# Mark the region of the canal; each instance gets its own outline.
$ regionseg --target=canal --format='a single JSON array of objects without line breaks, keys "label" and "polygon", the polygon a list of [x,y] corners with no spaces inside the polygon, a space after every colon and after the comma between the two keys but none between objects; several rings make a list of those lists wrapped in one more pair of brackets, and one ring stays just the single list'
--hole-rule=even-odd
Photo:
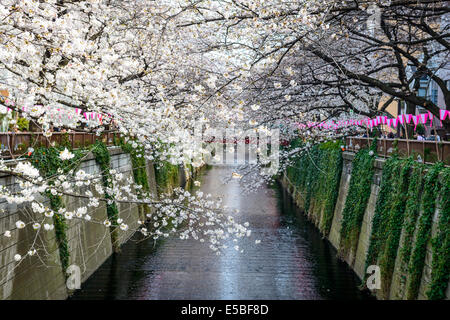
[{"label": "canal", "polygon": [[[155,247],[153,241],[130,241],[123,246],[121,253],[112,256],[93,274],[71,298],[75,300],[86,299],[279,299],[370,299],[367,293],[361,291],[357,288],[360,282],[352,270],[343,262],[336,259],[336,251],[294,205],[290,196],[278,186],[273,188],[265,187],[254,193],[247,194],[243,192],[236,179],[226,184],[221,183],[221,177],[231,175],[232,167],[214,167],[203,174],[201,189],[206,193],[223,197],[225,205],[233,209],[239,209],[240,221],[249,221],[253,240],[240,243],[245,253],[236,252],[231,244],[219,257],[205,244],[194,240],[181,240],[175,237],[166,239]],[[255,244],[253,239],[260,239],[261,243]]]}]

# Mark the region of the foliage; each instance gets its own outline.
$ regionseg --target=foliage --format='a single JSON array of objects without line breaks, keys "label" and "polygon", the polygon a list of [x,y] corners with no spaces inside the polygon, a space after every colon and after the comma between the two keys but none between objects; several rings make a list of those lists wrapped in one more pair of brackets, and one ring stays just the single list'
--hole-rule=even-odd
[{"label": "foliage", "polygon": [[[386,299],[389,295],[389,291],[397,255],[399,254],[400,271],[407,277],[407,299],[416,298],[422,275],[427,244],[430,237],[432,220],[435,208],[436,196],[440,194],[440,216],[437,235],[433,239],[432,282],[427,293],[429,299],[444,299],[449,277],[450,257],[449,252],[449,205],[450,171],[447,167],[442,172],[441,184],[438,183],[438,176],[442,169],[441,162],[432,167],[416,162],[412,158],[400,159],[395,155],[387,159],[383,167],[382,177],[372,224],[372,230],[365,265],[379,264],[381,271],[382,294]],[[309,208],[311,202],[317,199],[323,199],[322,205],[332,200],[329,196],[332,189],[324,187],[331,181],[330,173],[338,170],[319,171],[329,169],[336,160],[333,152],[326,156],[326,152],[340,150],[335,146],[328,149],[326,144],[312,147],[310,151],[293,160],[293,164],[285,171],[290,180],[304,196],[305,208]],[[370,154],[370,149],[363,149],[355,156],[348,194],[344,210],[341,233],[341,250],[345,252],[356,245],[372,182],[374,153]],[[421,208],[423,213],[418,222],[416,239],[414,242],[414,233]],[[302,146],[302,142],[294,141],[291,145],[291,149]],[[327,216],[324,211],[321,221],[324,225]],[[424,171],[428,167],[430,168],[424,177]],[[399,242],[403,231],[403,241]]]},{"label": "foliage", "polygon": [[416,130],[417,134],[424,135],[425,133],[425,129],[424,125],[419,123],[416,128]]},{"label": "foliage", "polygon": [[411,176],[408,191],[408,198],[406,202],[404,226],[403,227],[403,239],[400,251],[400,270],[403,275],[405,281],[406,279],[407,267],[411,256],[412,246],[414,238],[414,233],[416,226],[418,216],[419,218],[422,191],[423,189],[423,173],[426,167],[425,165],[416,162],[411,172]]},{"label": "foliage", "polygon": [[450,201],[449,197],[450,193],[450,168],[446,168],[442,170],[441,179],[441,183],[442,187],[440,191],[440,200],[439,204],[440,210],[440,216],[436,235],[432,240],[433,255],[432,256],[432,264],[431,283],[427,295],[429,299],[445,299],[450,275]]},{"label": "foliage", "polygon": [[133,170],[134,181],[138,184],[141,185],[144,191],[149,191],[149,185],[146,168],[146,161],[144,155],[144,149],[141,147],[134,148],[129,142],[125,143],[121,138],[119,144],[123,151],[129,154],[131,159]]},{"label": "foliage", "polygon": [[422,211],[418,222],[416,238],[408,268],[407,290],[406,295],[406,299],[416,299],[418,294],[424,266],[427,247],[430,237],[433,216],[435,211],[436,196],[439,190],[438,176],[443,166],[442,163],[437,163],[425,174],[425,179],[422,203],[421,207]]},{"label": "foliage", "polygon": [[395,156],[387,159],[383,167],[382,178],[378,195],[372,223],[371,235],[369,241],[369,248],[366,256],[365,269],[366,271],[368,266],[376,264],[380,248],[385,238],[387,217],[388,213],[390,200],[392,193],[392,179],[395,178],[394,167],[398,160]]},{"label": "foliage", "polygon": [[[133,170],[133,175],[135,183],[143,187],[141,192],[141,190],[138,191],[138,197],[142,198],[142,191],[148,192],[150,191],[146,167],[146,161],[144,155],[144,150],[141,146],[133,147],[130,142],[126,142],[122,139],[117,139],[116,143],[120,146],[122,150],[130,155],[131,162]],[[145,221],[145,214],[150,212],[150,209],[148,205],[142,204],[138,206],[139,214],[142,220]]]},{"label": "foliage", "polygon": [[[29,156],[27,156],[33,166],[39,170],[42,176],[49,179],[49,185],[53,185],[53,179],[59,174],[68,174],[69,171],[75,169],[78,164],[80,159],[84,156],[84,151],[80,150],[73,150],[74,158],[64,161],[59,158],[60,153],[64,148],[60,146],[48,148],[42,147],[37,149]],[[50,207],[55,213],[53,217],[53,221],[55,228],[55,233],[58,245],[61,264],[64,275],[69,263],[69,259],[70,255],[68,246],[67,233],[66,235],[67,225],[64,216],[58,213],[59,209],[64,208],[64,204],[61,196],[55,195],[48,191],[44,193],[50,202]]]},{"label": "foliage", "polygon": [[424,176],[423,174],[426,166],[420,163],[415,162],[411,174],[408,191],[408,195],[405,208],[403,232],[403,239],[400,251],[400,270],[402,274],[402,281],[406,282],[407,267],[410,260],[412,249],[415,228],[420,211],[421,197],[423,188]]},{"label": "foliage", "polygon": [[383,250],[381,254],[379,265],[381,270],[381,279],[382,291],[386,299],[389,295],[388,289],[389,290],[395,265],[395,262],[399,245],[404,219],[404,214],[406,205],[409,180],[410,176],[410,171],[413,161],[412,159],[398,160],[395,173],[392,177],[396,179],[392,181],[394,186],[390,203],[388,208],[386,226],[386,237],[382,243]]},{"label": "foliage", "polygon": [[344,255],[347,254],[350,249],[355,250],[363,219],[370,195],[374,169],[374,162],[376,151],[376,138],[370,147],[362,149],[356,154],[351,166],[353,165],[347,197],[344,205],[342,223],[340,233],[341,237],[340,246],[340,253]]},{"label": "foliage", "polygon": [[[26,119],[22,117],[19,117],[15,123],[9,123],[9,130],[12,131],[13,131],[14,128],[17,128],[18,131],[28,131],[29,129],[29,120]],[[16,117],[14,116],[18,114],[14,112],[13,112],[12,117]]]},{"label": "foliage", "polygon": [[171,187],[177,186],[178,182],[179,174],[179,170],[177,165],[174,165],[167,161],[163,161],[163,162],[155,164],[155,177],[158,188],[158,191],[163,192],[168,192]]},{"label": "foliage", "polygon": [[[433,252],[432,283],[427,294],[430,299],[444,299],[448,281],[449,266],[448,243],[448,196],[449,180],[448,169],[444,169],[441,192],[438,176],[443,164],[439,163],[430,168],[424,177],[424,171],[428,166],[409,159],[399,159],[395,156],[387,159],[383,167],[383,175],[372,225],[372,231],[365,266],[367,270],[368,265],[379,264],[381,271],[382,292],[384,299],[388,297],[397,254],[399,254],[399,264],[402,280],[407,282],[407,299],[416,299],[423,270],[427,244],[430,237],[432,221],[435,209],[436,195],[440,194],[441,200],[440,204],[441,212],[438,229],[438,234],[433,240]],[[416,226],[421,208],[422,214],[416,229]],[[403,241],[399,242],[403,231]],[[414,237],[415,230],[417,230],[415,242]]]},{"label": "foliage", "polygon": [[[342,152],[340,148],[341,141],[329,142],[322,144],[313,146],[310,150],[304,152],[294,160],[292,166],[287,168],[286,173],[288,177],[305,199],[304,208],[305,212],[312,216],[312,211],[319,212],[323,207],[323,212],[321,216],[315,217],[320,222],[319,227],[321,231],[324,235],[328,235],[330,230],[335,207],[337,199],[343,162],[342,157]],[[291,149],[302,146],[301,140],[294,140],[291,144]],[[315,204],[315,210],[309,210],[312,200]]]},{"label": "foliage", "polygon": [[[100,167],[102,174],[102,178],[103,186],[108,189],[113,187],[112,183],[112,179],[110,171],[110,155],[106,145],[101,141],[97,141],[93,146],[91,150],[94,156],[96,161]],[[111,223],[111,240],[116,253],[119,249],[117,222],[119,215],[117,205],[114,201],[114,196],[105,191],[105,199],[107,199],[106,205],[108,218]]]},{"label": "foliage", "polygon": [[327,155],[326,166],[322,168],[325,170],[324,176],[320,177],[321,186],[322,186],[320,198],[324,200],[324,207],[320,227],[322,233],[327,236],[330,231],[335,208],[338,196],[341,176],[343,165],[342,151],[340,147],[342,141],[338,141],[335,143],[327,143],[323,144],[319,147],[321,151]]},{"label": "foliage", "polygon": [[377,127],[376,127],[372,129],[369,134],[369,137],[374,138],[380,137],[381,135],[381,129]]},{"label": "foliage", "polygon": [[28,131],[29,129],[29,120],[28,120],[24,118],[20,117],[17,121],[17,126],[19,131]]}]

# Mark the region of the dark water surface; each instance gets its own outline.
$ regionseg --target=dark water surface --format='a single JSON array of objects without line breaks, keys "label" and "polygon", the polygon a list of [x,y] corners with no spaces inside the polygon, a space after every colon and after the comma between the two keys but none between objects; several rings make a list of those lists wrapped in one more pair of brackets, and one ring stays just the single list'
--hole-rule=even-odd
[{"label": "dark water surface", "polygon": [[[336,258],[336,251],[327,241],[322,239],[318,231],[293,204],[291,198],[279,187],[274,189],[266,188],[251,194],[244,194],[235,180],[225,185],[221,183],[221,177],[232,172],[230,167],[214,167],[203,175],[201,190],[214,196],[222,196],[227,206],[241,210],[236,216],[240,221],[248,221],[252,230],[251,240],[240,243],[245,253],[235,251],[232,244],[220,256],[216,256],[206,243],[193,240],[181,240],[174,237],[166,239],[155,248],[152,241],[135,242],[131,241],[123,246],[122,253],[113,255],[87,280],[71,299],[326,299],[369,299],[368,294],[359,291],[357,287],[360,282],[347,265]],[[261,244],[254,245],[254,239],[261,239]]]}]

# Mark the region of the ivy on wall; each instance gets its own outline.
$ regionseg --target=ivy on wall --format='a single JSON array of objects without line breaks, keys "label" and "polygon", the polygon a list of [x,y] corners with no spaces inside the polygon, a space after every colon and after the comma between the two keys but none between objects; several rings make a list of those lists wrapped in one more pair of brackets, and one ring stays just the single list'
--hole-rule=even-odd
[{"label": "ivy on wall", "polygon": [[[102,176],[102,182],[105,189],[113,187],[112,183],[112,179],[110,171],[110,154],[108,150],[106,145],[101,141],[97,141],[93,146],[91,150],[95,158],[95,159],[101,170]],[[111,223],[111,239],[114,249],[117,253],[120,249],[120,245],[118,237],[117,221],[119,215],[117,205],[114,201],[114,197],[105,191],[105,199],[107,199],[106,205],[108,218]]]},{"label": "ivy on wall", "polygon": [[[432,282],[427,293],[429,299],[444,299],[449,278],[449,220],[448,215],[449,208],[448,197],[450,185],[448,168],[444,169],[441,163],[430,166],[415,162],[412,158],[406,159],[399,159],[395,156],[387,159],[383,167],[383,174],[372,224],[372,231],[365,266],[379,264],[381,271],[382,298],[388,298],[397,255],[399,253],[399,270],[402,284],[406,284],[406,299],[416,299],[420,285],[424,267],[427,245],[431,235],[431,229],[437,195],[440,194],[440,217],[437,236],[432,240],[433,248]],[[439,183],[439,175],[442,170],[442,179]]]},{"label": "ivy on wall", "polygon": [[343,165],[342,150],[334,148],[336,149],[329,150],[329,152],[326,175],[323,180],[322,184],[330,187],[324,189],[324,209],[322,218],[320,228],[323,234],[327,236],[330,231],[335,208],[339,192],[340,183]]},{"label": "ivy on wall", "polygon": [[398,160],[397,157],[393,157],[387,159],[383,167],[382,178],[376,204],[372,224],[371,235],[370,235],[368,251],[366,256],[365,269],[366,271],[369,265],[376,265],[380,249],[386,237],[386,232],[387,230],[386,225],[388,220],[387,217],[389,212],[390,206],[389,206],[392,193],[393,185],[392,181],[395,177],[394,169]]},{"label": "ivy on wall", "polygon": [[[395,153],[392,157],[387,159],[383,167],[382,178],[377,198],[365,266],[378,265],[381,270],[381,297],[389,298],[392,281],[397,261],[399,269],[401,283],[407,287],[402,289],[408,299],[417,299],[425,263],[427,247],[431,237],[431,232],[437,199],[440,214],[435,237],[431,238],[432,250],[431,282],[426,292],[428,299],[445,299],[450,275],[450,201],[448,197],[450,193],[450,168],[444,168],[441,162],[431,166],[417,162],[410,158],[400,160]],[[322,226],[331,224],[336,199],[330,197],[333,188],[327,188],[327,184],[337,186],[333,196],[337,197],[341,170],[326,170],[340,162],[342,166],[342,156],[336,158],[337,153],[324,153],[320,146],[314,146],[309,153],[305,153],[293,160],[293,164],[286,169],[286,175],[302,195],[305,211],[312,209],[317,213],[317,206],[324,206],[329,202],[333,204],[333,211],[328,211],[325,206],[321,219],[321,230],[327,229]],[[347,198],[344,206],[341,230],[340,253],[347,254],[350,249],[355,250],[359,238],[362,222],[370,195],[374,168],[375,150],[373,145],[368,149],[364,149],[355,155]],[[292,144],[291,148],[303,146],[297,141]],[[333,171],[338,171],[339,174],[332,175]]]},{"label": "ivy on wall", "polygon": [[424,180],[424,173],[426,166],[423,164],[415,162],[411,171],[411,175],[409,183],[404,217],[403,230],[403,239],[401,244],[399,253],[400,255],[400,266],[399,270],[401,274],[401,279],[402,285],[406,283],[408,270],[408,266],[411,256],[414,238],[414,233],[420,212],[421,198]]},{"label": "ivy on wall", "polygon": [[[122,150],[130,155],[134,180],[138,185],[142,186],[142,192],[150,192],[150,187],[148,179],[146,167],[147,167],[146,160],[144,156],[144,150],[142,147],[134,148],[129,142],[125,142],[121,138],[117,143],[121,148]],[[150,212],[149,206],[145,204],[138,205],[139,215],[144,222],[146,219],[145,215]],[[142,199],[142,194],[138,191],[138,198]]]},{"label": "ivy on wall", "polygon": [[155,176],[156,182],[160,192],[169,192],[170,188],[178,185],[179,173],[179,169],[177,165],[174,165],[166,161],[159,163],[155,163]]},{"label": "ivy on wall", "polygon": [[381,272],[381,284],[382,294],[386,300],[389,296],[389,291],[395,266],[395,262],[399,245],[404,219],[404,213],[406,205],[407,195],[411,168],[413,161],[411,158],[406,160],[397,160],[396,165],[394,184],[394,189],[392,195],[391,201],[388,207],[389,209],[387,219],[386,237],[384,242],[379,264]]},{"label": "ivy on wall", "polygon": [[[85,151],[81,150],[71,151],[75,155],[72,159],[63,161],[58,157],[65,147],[61,146],[48,148],[42,147],[36,149],[31,155],[27,156],[33,166],[39,170],[42,176],[48,179],[48,184],[53,186],[53,180],[59,175],[64,174],[68,174],[70,170],[74,170],[79,163],[79,160],[85,155]],[[55,233],[58,246],[61,264],[64,275],[66,275],[66,271],[68,267],[70,256],[66,232],[67,226],[64,216],[57,211],[65,206],[60,195],[53,195],[50,191],[46,191],[45,196],[50,200],[50,207],[55,213],[53,217],[53,222],[55,229]]]},{"label": "ivy on wall", "polygon": [[352,171],[347,195],[343,211],[343,215],[340,233],[341,237],[340,244],[340,254],[345,255],[351,250],[355,251],[364,215],[370,195],[374,169],[374,163],[376,152],[376,138],[370,147],[362,149],[356,154],[352,164]]},{"label": "ivy on wall", "polygon": [[406,297],[408,300],[417,298],[425,262],[427,246],[431,233],[432,221],[435,210],[436,198],[439,188],[438,176],[443,167],[442,163],[437,163],[432,166],[425,176],[422,204],[422,212],[419,218],[415,243],[414,246],[408,268],[407,288]]},{"label": "ivy on wall", "polygon": [[134,180],[137,184],[141,185],[143,190],[148,192],[150,190],[149,185],[146,168],[146,161],[144,155],[144,150],[142,147],[134,148],[132,146],[129,142],[125,143],[121,138],[119,145],[123,151],[129,154],[130,156],[133,170],[133,174]]},{"label": "ivy on wall", "polygon": [[[314,146],[308,151],[304,152],[294,160],[292,165],[287,168],[286,174],[291,182],[293,183],[304,198],[304,209],[307,214],[313,216],[312,210],[319,215],[322,208],[323,208],[322,216],[313,217],[319,222],[319,228],[326,237],[330,230],[338,194],[343,163],[342,152],[340,148],[341,142],[329,142]],[[301,140],[294,140],[291,144],[291,149],[303,146]],[[315,209],[310,209],[313,202]]]},{"label": "ivy on wall", "polygon": [[440,208],[440,215],[436,235],[432,240],[432,248],[433,252],[432,259],[432,263],[431,284],[426,294],[429,299],[446,299],[446,292],[450,276],[450,197],[450,168],[446,168],[442,170],[441,179],[441,185],[439,206]]},{"label": "ivy on wall", "polygon": [[321,172],[323,172],[322,165],[322,158],[320,157],[321,153],[318,146],[314,146],[306,155],[308,164],[308,171],[305,176],[306,178],[306,196],[304,206],[305,213],[312,216],[312,212],[310,212],[311,198],[315,196],[315,194],[319,192],[320,184],[319,177]]}]

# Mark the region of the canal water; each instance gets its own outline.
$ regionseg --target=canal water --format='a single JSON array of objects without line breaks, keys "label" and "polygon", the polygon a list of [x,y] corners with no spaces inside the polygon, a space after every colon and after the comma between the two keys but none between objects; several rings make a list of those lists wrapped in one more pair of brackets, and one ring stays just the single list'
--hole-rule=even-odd
[{"label": "canal water", "polygon": [[[337,259],[335,250],[295,206],[289,195],[278,186],[272,188],[266,187],[254,193],[244,193],[236,180],[223,184],[221,177],[232,175],[232,167],[214,167],[205,172],[202,178],[201,190],[214,196],[221,196],[225,205],[233,209],[239,209],[236,218],[243,222],[248,221],[252,230],[251,240],[240,243],[245,253],[236,252],[231,244],[219,257],[206,244],[195,240],[181,240],[175,237],[166,239],[155,247],[153,241],[130,241],[124,245],[120,254],[113,255],[93,274],[71,298],[76,300],[85,299],[280,299],[370,299],[369,294],[360,291],[357,287],[360,282],[352,270],[343,262]],[[255,245],[254,239],[262,240],[260,244]]]}]

